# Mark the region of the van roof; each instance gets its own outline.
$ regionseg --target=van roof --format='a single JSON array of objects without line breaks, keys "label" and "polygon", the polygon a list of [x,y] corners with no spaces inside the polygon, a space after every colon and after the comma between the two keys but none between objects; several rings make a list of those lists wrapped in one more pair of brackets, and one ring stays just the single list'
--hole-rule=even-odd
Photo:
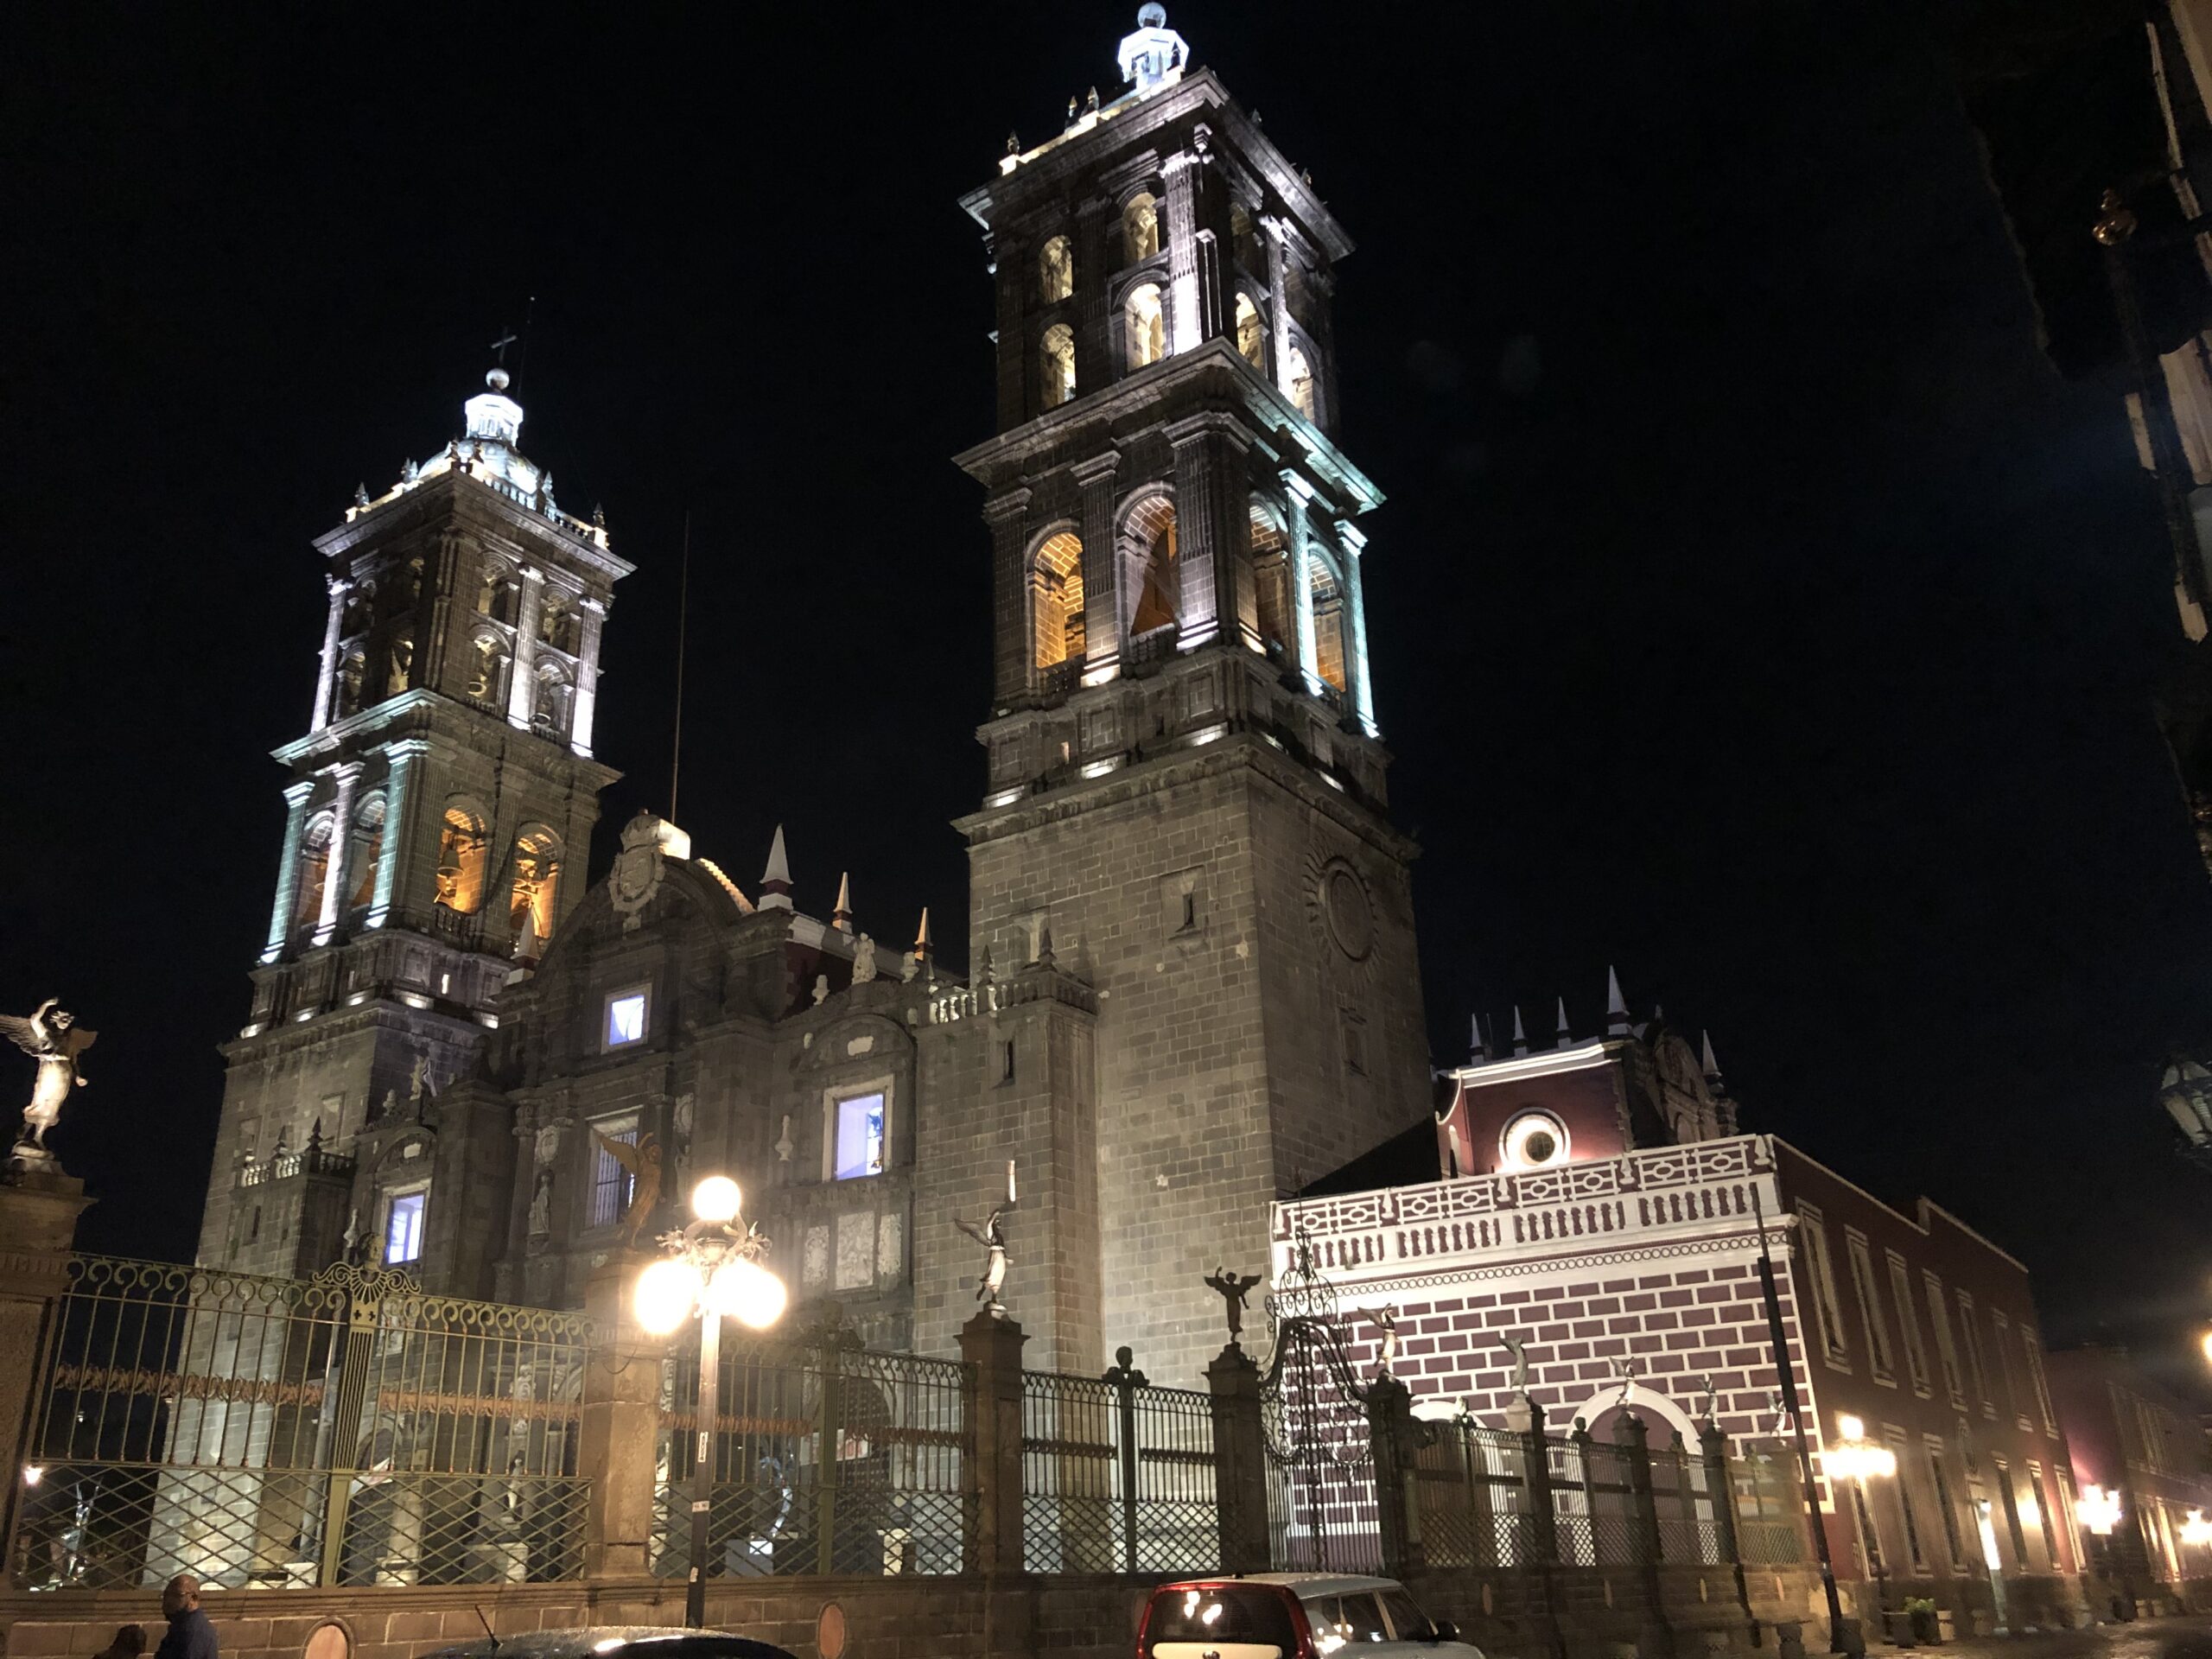
[{"label": "van roof", "polygon": [[1239,1575],[1234,1578],[1198,1578],[1159,1586],[1160,1594],[1196,1585],[1262,1584],[1285,1587],[1302,1599],[1317,1596],[1401,1588],[1396,1580],[1373,1576],[1314,1572],[1281,1572]]}]

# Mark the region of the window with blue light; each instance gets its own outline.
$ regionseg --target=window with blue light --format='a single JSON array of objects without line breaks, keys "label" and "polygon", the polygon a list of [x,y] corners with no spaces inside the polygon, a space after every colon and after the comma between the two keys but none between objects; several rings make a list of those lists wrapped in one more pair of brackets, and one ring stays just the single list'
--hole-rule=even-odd
[{"label": "window with blue light", "polygon": [[427,1192],[418,1191],[392,1196],[386,1220],[384,1262],[388,1266],[409,1265],[419,1260],[422,1253]]},{"label": "window with blue light", "polygon": [[885,1165],[886,1097],[880,1090],[835,1101],[833,1178],[841,1180],[882,1173]]},{"label": "window with blue light", "polygon": [[602,1120],[593,1124],[592,1168],[588,1225],[594,1227],[612,1225],[620,1221],[629,1207],[635,1186],[635,1173],[620,1155],[609,1150],[607,1142],[633,1149],[639,1140],[638,1122],[633,1116],[616,1120]]},{"label": "window with blue light", "polygon": [[612,995],[607,999],[604,1038],[605,1046],[610,1049],[642,1041],[646,1034],[648,1017],[648,993],[640,988]]}]

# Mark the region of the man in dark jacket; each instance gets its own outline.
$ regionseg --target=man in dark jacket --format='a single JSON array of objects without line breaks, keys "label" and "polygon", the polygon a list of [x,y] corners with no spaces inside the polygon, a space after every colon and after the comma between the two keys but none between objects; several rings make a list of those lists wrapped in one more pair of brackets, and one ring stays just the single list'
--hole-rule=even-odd
[{"label": "man in dark jacket", "polygon": [[168,1629],[156,1649],[156,1659],[219,1659],[218,1642],[213,1626],[200,1605],[200,1586],[195,1577],[181,1573],[168,1581],[162,1591],[162,1609],[168,1622]]}]

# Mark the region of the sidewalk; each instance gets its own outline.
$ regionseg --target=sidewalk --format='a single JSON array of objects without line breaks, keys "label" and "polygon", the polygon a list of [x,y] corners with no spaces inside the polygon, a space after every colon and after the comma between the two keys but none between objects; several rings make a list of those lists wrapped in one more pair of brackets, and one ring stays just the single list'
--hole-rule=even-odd
[{"label": "sidewalk", "polygon": [[[1922,1649],[1934,1659],[2212,1659],[2212,1617],[2197,1615],[2093,1626],[2087,1629],[2017,1636],[1964,1637]],[[1868,1659],[1879,1659],[1904,1650],[1870,1642]]]}]

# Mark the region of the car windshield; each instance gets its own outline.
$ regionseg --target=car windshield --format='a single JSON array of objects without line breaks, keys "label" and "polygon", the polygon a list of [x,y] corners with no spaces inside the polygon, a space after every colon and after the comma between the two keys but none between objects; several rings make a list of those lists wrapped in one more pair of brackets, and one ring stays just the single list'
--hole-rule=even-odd
[{"label": "car windshield", "polygon": [[1308,1618],[1313,1628],[1316,1645],[1323,1654],[1330,1653],[1349,1643],[1384,1643],[1390,1639],[1374,1593],[1367,1592],[1321,1597],[1306,1601]]},{"label": "car windshield", "polygon": [[1165,1588],[1155,1596],[1147,1634],[1148,1647],[1164,1643],[1193,1643],[1267,1645],[1287,1655],[1297,1644],[1287,1597],[1261,1586],[1230,1585],[1185,1589]]},{"label": "car windshield", "polygon": [[1380,1599],[1398,1641],[1424,1642],[1436,1639],[1433,1624],[1421,1609],[1408,1592],[1398,1586],[1380,1592]]}]

